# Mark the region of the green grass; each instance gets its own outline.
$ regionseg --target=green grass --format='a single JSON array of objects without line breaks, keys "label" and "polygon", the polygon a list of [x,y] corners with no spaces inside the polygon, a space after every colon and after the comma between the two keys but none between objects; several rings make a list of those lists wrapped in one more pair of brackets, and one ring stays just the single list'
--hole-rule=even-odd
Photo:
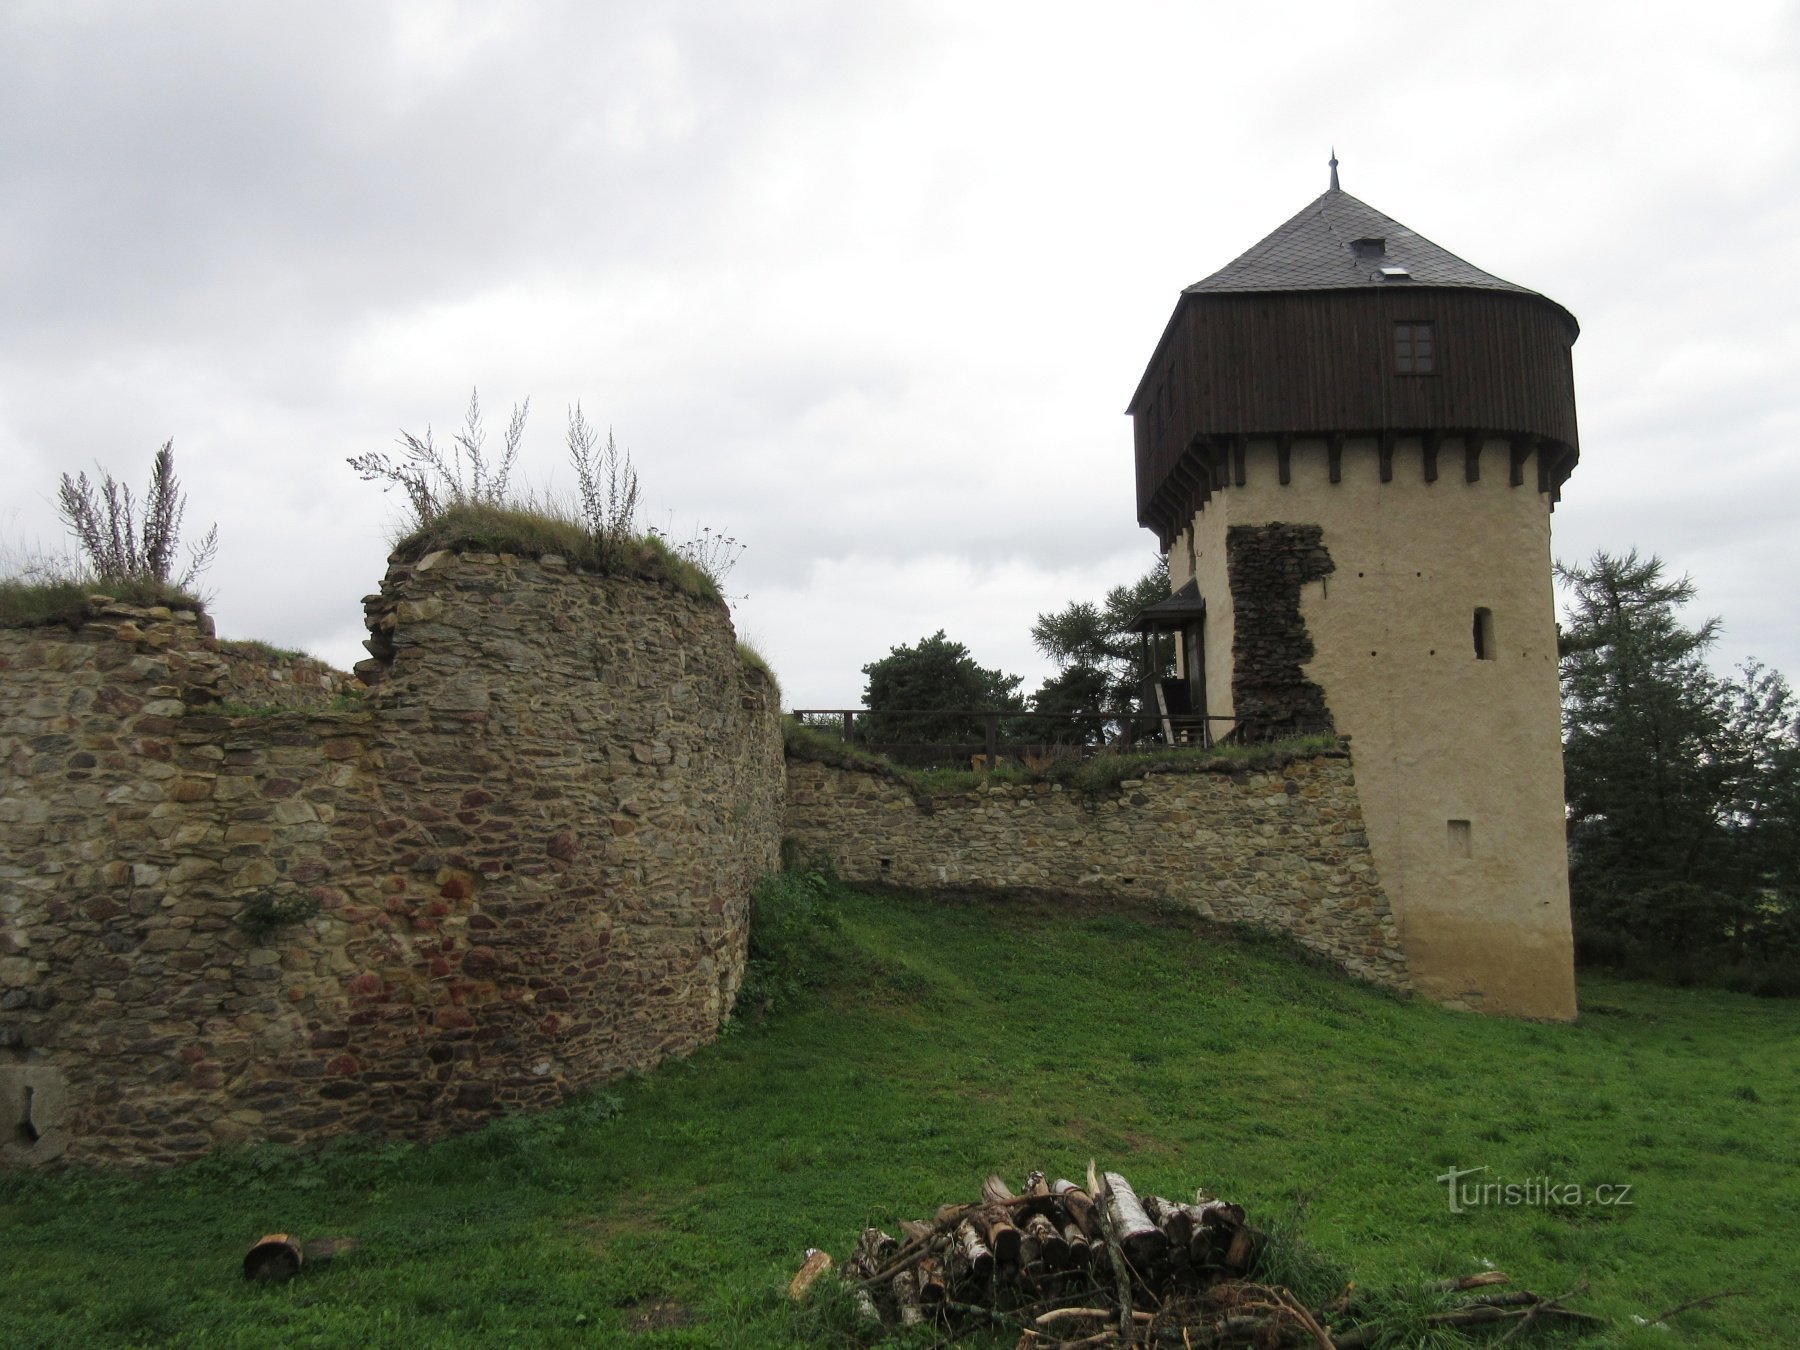
[{"label": "green grass", "polygon": [[[1284,1233],[1285,1264],[1324,1284],[1346,1275],[1416,1317],[1420,1282],[1498,1265],[1526,1286],[1555,1295],[1590,1280],[1583,1306],[1610,1319],[1611,1330],[1582,1344],[1766,1346],[1791,1343],[1800,1312],[1792,1236],[1799,1228],[1800,1007],[1735,995],[1590,980],[1579,1025],[1539,1025],[1480,1018],[1399,999],[1298,962],[1274,939],[1248,940],[1165,913],[850,894],[802,875],[759,894],[761,985],[774,1009],[690,1058],[562,1109],[425,1148],[368,1145],[300,1156],[263,1148],[144,1177],[33,1176],[0,1181],[0,1297],[8,1346],[619,1345],[634,1326],[686,1320],[628,1341],[645,1347],[846,1344],[829,1323],[838,1303],[795,1314],[778,1292],[809,1245],[843,1254],[862,1225],[929,1215],[939,1202],[972,1196],[986,1171],[1079,1174],[1093,1155],[1149,1191],[1176,1195],[1202,1183]],[[1437,1177],[1449,1167],[1486,1167],[1490,1178],[1633,1186],[1630,1206],[1487,1207],[1452,1215]],[[361,1238],[361,1250],[286,1287],[249,1288],[234,1273],[251,1240],[268,1231]],[[1631,1322],[1725,1288],[1752,1294],[1677,1317],[1670,1332]],[[1296,1229],[1317,1249],[1311,1262],[1292,1259]],[[957,1344],[999,1347],[1017,1339],[981,1333]]]},{"label": "green grass", "polygon": [[413,561],[430,552],[445,549],[516,554],[529,557],[560,556],[574,565],[608,575],[629,575],[666,583],[693,597],[723,603],[719,587],[698,567],[680,556],[660,538],[649,534],[610,542],[595,537],[573,505],[552,498],[511,505],[467,503],[447,508],[426,524],[394,542],[394,553]]},{"label": "green grass", "polygon": [[136,579],[62,578],[51,580],[0,578],[0,628],[25,628],[61,625],[76,627],[95,613],[88,597],[101,593],[120,603],[140,607],[164,606],[204,612],[203,601],[193,594],[169,584]]},{"label": "green grass", "polygon": [[221,650],[230,654],[258,660],[273,664],[278,664],[319,659],[302,650],[281,647],[256,639],[232,639],[219,641],[218,645]]},{"label": "green grass", "polygon": [[827,730],[802,725],[790,718],[783,725],[788,756],[882,776],[903,785],[920,797],[936,792],[955,792],[995,783],[1059,783],[1075,791],[1098,797],[1117,789],[1120,783],[1155,773],[1234,772],[1281,765],[1295,758],[1344,753],[1336,736],[1316,735],[1250,745],[1224,744],[1205,749],[1177,747],[1125,752],[1105,750],[1084,758],[1073,754],[1054,758],[1040,769],[1017,763],[1003,763],[990,772],[959,768],[919,768],[903,765],[848,743]]},{"label": "green grass", "polygon": [[757,671],[770,683],[778,699],[780,694],[780,682],[768,661],[756,647],[747,641],[739,640],[736,646],[739,661],[743,666]]}]

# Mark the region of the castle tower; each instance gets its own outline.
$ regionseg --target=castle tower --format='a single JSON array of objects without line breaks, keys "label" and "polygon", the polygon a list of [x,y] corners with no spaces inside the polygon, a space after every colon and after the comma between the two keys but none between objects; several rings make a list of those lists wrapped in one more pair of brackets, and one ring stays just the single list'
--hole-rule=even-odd
[{"label": "castle tower", "polygon": [[1456,1006],[1528,1017],[1574,1016],[1549,514],[1578,457],[1571,351],[1579,329],[1569,312],[1548,298],[1485,273],[1339,189],[1334,157],[1330,189],[1244,254],[1182,293],[1128,409],[1134,423],[1139,522],[1157,533],[1177,589],[1192,581],[1206,612],[1182,648],[1198,711],[1231,718],[1251,738],[1331,728],[1350,738],[1370,846],[1399,923],[1410,973],[1423,995]]}]

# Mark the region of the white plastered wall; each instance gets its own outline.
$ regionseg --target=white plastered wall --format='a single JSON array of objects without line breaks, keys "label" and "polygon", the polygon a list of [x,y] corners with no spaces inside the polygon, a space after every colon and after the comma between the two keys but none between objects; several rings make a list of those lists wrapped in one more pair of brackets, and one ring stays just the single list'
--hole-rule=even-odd
[{"label": "white plastered wall", "polygon": [[[1343,444],[1341,482],[1330,483],[1326,443],[1301,440],[1291,447],[1290,484],[1280,485],[1274,442],[1251,442],[1246,451],[1246,485],[1217,492],[1169,550],[1176,586],[1192,572],[1206,601],[1208,712],[1230,714],[1233,618],[1225,544],[1230,525],[1319,524],[1336,570],[1302,588],[1301,613],[1317,650],[1303,673],[1322,687],[1339,732],[1351,737],[1358,786],[1372,851],[1397,914],[1412,978],[1423,994],[1454,1006],[1522,1016],[1570,1018],[1575,1008],[1568,900],[1554,607],[1551,582],[1549,497],[1536,491],[1536,464],[1527,464],[1523,486],[1510,486],[1507,442],[1490,441],[1481,456],[1479,481],[1466,482],[1462,441],[1443,442],[1436,482],[1425,482],[1421,443],[1401,439],[1393,449],[1391,482],[1381,483],[1376,442],[1352,439]],[[1476,608],[1492,611],[1492,659],[1476,659],[1473,632]]]}]

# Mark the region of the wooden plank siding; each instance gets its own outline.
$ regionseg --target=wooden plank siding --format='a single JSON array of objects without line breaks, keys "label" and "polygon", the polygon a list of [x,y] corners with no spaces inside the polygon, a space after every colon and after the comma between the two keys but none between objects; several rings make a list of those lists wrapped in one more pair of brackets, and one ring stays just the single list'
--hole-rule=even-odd
[{"label": "wooden plank siding", "polygon": [[[1397,285],[1376,289],[1184,296],[1132,404],[1140,523],[1172,536],[1217,485],[1216,450],[1233,438],[1336,435],[1441,436],[1471,431],[1543,444],[1551,492],[1569,475],[1578,445],[1571,356],[1575,330],[1565,311],[1546,299],[1521,293]],[[1394,324],[1404,321],[1433,323],[1435,369],[1428,375],[1394,373]]]}]

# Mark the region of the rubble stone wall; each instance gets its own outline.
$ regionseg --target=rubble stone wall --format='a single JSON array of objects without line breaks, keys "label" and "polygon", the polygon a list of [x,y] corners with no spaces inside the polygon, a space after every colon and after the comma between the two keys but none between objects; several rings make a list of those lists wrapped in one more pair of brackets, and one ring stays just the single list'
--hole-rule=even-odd
[{"label": "rubble stone wall", "polygon": [[208,711],[240,685],[194,615],[106,606],[79,630],[0,631],[0,1163],[174,1161],[226,1142],[315,1140],[348,1131],[428,1137],[508,1109],[549,1105],[575,1089],[689,1050],[716,1035],[742,976],[751,882],[777,864],[783,784],[777,692],[740,662],[726,610],[653,582],[581,576],[556,559],[443,553],[394,567],[369,608],[386,656],[382,679],[354,709],[224,718]]},{"label": "rubble stone wall", "polygon": [[1371,858],[1348,754],[1291,757],[1263,768],[1152,773],[1096,798],[1056,784],[989,783],[970,790],[919,794],[895,777],[789,757],[786,832],[803,851],[826,855],[847,881],[926,888],[1013,889],[1174,902],[1209,918],[1281,931],[1361,977],[1398,989],[1411,987],[1394,917]]},{"label": "rubble stone wall", "polygon": [[249,644],[219,643],[217,650],[226,667],[226,680],[221,692],[226,700],[261,710],[269,708],[324,710],[336,699],[359,694],[362,686],[354,677],[310,656],[266,653]]},{"label": "rubble stone wall", "polygon": [[1252,526],[1230,525],[1226,538],[1227,571],[1235,620],[1232,647],[1232,704],[1241,735],[1252,741],[1332,731],[1333,723],[1323,690],[1302,671],[1315,655],[1314,644],[1301,613],[1302,585],[1328,577],[1335,569],[1317,524],[1270,523]]}]

